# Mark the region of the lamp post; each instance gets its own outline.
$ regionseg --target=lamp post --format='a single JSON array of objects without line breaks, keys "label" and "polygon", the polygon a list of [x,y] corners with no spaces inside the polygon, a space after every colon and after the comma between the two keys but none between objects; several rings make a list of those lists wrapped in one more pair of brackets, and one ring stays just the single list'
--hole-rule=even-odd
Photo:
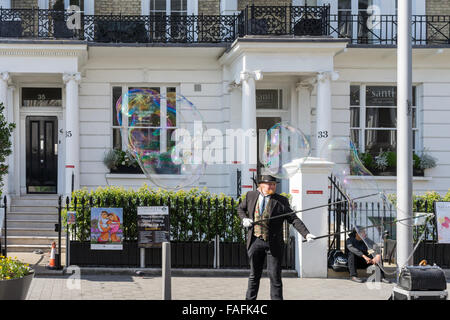
[{"label": "lamp post", "polygon": [[[397,164],[397,215],[398,219],[404,219],[413,216],[412,209],[412,101],[412,70],[411,27],[411,0],[398,0],[398,32],[397,55]],[[412,264],[412,259],[411,254],[413,250],[413,242],[412,229],[406,224],[397,223],[397,265],[402,266]]]}]

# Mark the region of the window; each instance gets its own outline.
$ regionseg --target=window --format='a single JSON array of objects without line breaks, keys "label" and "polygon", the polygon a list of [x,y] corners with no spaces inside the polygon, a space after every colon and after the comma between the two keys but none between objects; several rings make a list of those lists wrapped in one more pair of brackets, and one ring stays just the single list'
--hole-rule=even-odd
[{"label": "window", "polygon": [[342,37],[351,37],[352,35],[352,17],[351,4],[352,0],[339,0],[338,5],[338,24],[339,36]]},{"label": "window", "polygon": [[[173,133],[177,127],[177,100],[176,96],[177,88],[173,86],[135,87],[119,86],[113,86],[112,91],[113,100],[112,107],[112,117],[113,149],[126,150],[128,141],[122,141],[121,128],[118,117],[122,118],[122,127],[128,127],[132,122],[134,130],[131,133],[130,139],[135,139],[136,146],[144,149],[148,151],[154,151],[159,154],[164,161],[169,162],[165,168],[161,168],[157,173],[174,174],[180,174],[180,167],[171,163],[170,156],[167,152],[176,144],[171,138]],[[136,114],[130,114],[127,119],[117,114],[117,104],[123,93],[137,89],[142,89],[156,94],[147,103],[153,103],[159,107],[157,112],[151,114],[146,116],[139,116]]]},{"label": "window", "polygon": [[[397,116],[397,90],[396,86],[376,85],[351,85],[350,90],[350,135],[353,142],[358,146],[361,152],[368,152],[375,156],[381,151],[395,151],[397,140],[396,134]],[[413,150],[416,150],[417,138],[417,121],[416,88],[413,86],[412,117],[413,125]]]},{"label": "window", "polygon": [[257,89],[256,92],[256,108],[259,109],[282,109],[282,90],[280,89]]},{"label": "window", "polygon": [[23,87],[22,90],[22,107],[62,107],[62,88],[33,88],[31,87],[27,88]]}]

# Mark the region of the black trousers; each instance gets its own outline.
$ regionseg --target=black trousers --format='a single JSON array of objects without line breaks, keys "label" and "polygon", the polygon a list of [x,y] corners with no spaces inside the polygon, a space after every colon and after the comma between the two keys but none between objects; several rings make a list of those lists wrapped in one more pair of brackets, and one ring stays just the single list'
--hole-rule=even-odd
[{"label": "black trousers", "polygon": [[[350,273],[350,277],[357,277],[357,269],[367,269],[370,265],[365,260],[365,259],[356,255],[350,251],[348,251],[348,268]],[[376,272],[376,276],[380,275],[380,277],[384,277],[384,273],[382,269],[376,264],[375,263]],[[371,255],[367,255],[370,259],[374,257]]]},{"label": "black trousers", "polygon": [[254,238],[248,252],[251,270],[250,271],[250,276],[248,282],[248,289],[246,295],[246,300],[256,300],[258,292],[264,264],[265,257],[267,256],[267,267],[270,280],[270,295],[272,300],[283,300],[282,290],[281,267],[281,257],[272,256],[269,246],[269,243],[258,238]]}]

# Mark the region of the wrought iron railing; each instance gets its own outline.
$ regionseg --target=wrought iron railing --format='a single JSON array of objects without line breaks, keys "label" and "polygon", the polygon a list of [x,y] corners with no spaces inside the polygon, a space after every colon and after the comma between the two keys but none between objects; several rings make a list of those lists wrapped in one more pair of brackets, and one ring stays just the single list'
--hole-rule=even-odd
[{"label": "wrought iron railing", "polygon": [[[357,15],[345,14],[332,15],[328,5],[322,6],[252,6],[245,7],[238,15],[171,15],[157,14],[132,16],[128,15],[80,15],[78,28],[68,28],[66,21],[74,18],[71,13],[64,11],[33,9],[0,9],[0,38],[71,39],[104,43],[232,43],[236,38],[250,35],[267,36],[325,36],[335,38],[348,38],[351,44],[360,45],[397,45],[397,15],[369,15],[363,12]],[[436,15],[413,15],[412,20],[412,45],[437,45],[450,44],[450,16]]]}]

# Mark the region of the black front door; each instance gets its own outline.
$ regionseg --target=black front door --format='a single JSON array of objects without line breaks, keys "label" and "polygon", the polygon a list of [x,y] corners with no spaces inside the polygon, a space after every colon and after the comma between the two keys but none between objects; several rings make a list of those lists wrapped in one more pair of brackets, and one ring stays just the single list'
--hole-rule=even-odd
[{"label": "black front door", "polygon": [[26,179],[27,193],[57,193],[57,150],[58,146],[57,127],[57,117],[38,117],[30,116],[26,118]]}]

